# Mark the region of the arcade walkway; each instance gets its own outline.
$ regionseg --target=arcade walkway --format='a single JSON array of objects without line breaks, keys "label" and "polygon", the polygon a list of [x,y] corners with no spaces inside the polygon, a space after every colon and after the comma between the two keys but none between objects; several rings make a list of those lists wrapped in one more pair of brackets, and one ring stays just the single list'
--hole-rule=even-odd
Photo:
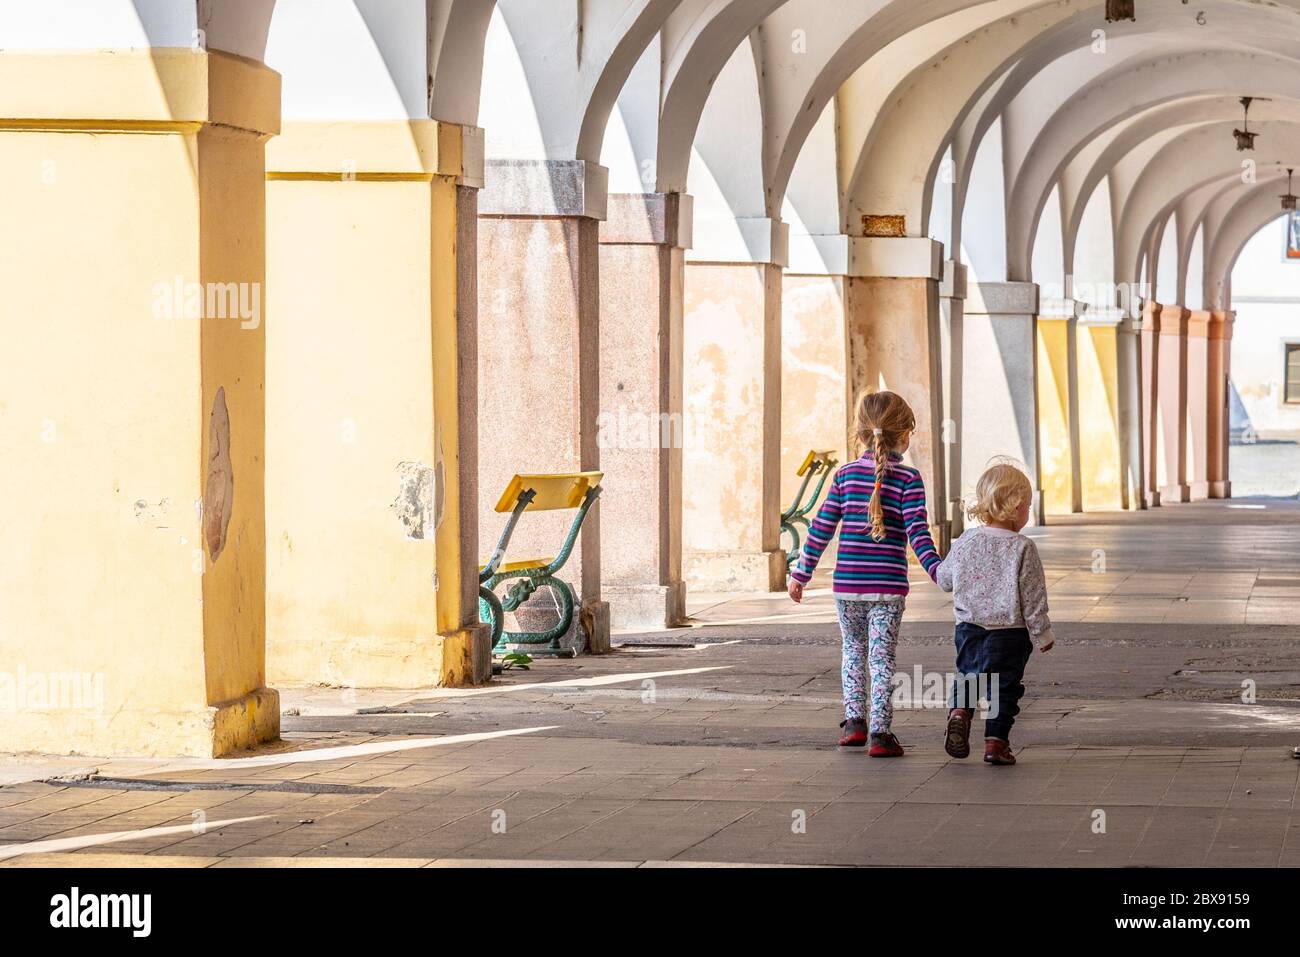
[{"label": "arcade walkway", "polygon": [[[1209,502],[1122,516],[1090,515],[1035,531],[1051,581],[1059,648],[1031,662],[1029,698],[1015,735],[1021,762],[1014,770],[948,760],[940,745],[941,710],[900,708],[895,725],[910,754],[901,761],[874,761],[832,745],[840,712],[837,635],[823,588],[798,610],[778,596],[711,600],[696,608],[694,629],[621,637],[614,655],[543,663],[475,690],[287,694],[283,749],[231,760],[121,760],[9,758],[0,773],[0,865],[58,862],[218,866],[337,863],[360,858],[406,866],[458,866],[492,861],[849,864],[1300,866],[1300,762],[1291,758],[1300,730],[1300,502],[1258,499]],[[899,673],[951,669],[949,607],[934,587],[918,581],[904,627]],[[1243,682],[1254,682],[1255,702],[1243,702]]]}]

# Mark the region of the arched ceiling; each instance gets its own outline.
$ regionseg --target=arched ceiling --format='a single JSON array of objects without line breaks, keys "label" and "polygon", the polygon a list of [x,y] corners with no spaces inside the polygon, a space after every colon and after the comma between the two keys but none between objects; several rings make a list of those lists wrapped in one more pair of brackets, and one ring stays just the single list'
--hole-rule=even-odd
[{"label": "arched ceiling", "polygon": [[[976,149],[993,128],[1002,138],[1008,279],[1029,279],[1036,230],[1049,195],[1059,190],[1067,262],[1085,203],[1104,180],[1114,196],[1116,277],[1136,277],[1139,260],[1174,212],[1182,268],[1195,224],[1209,221],[1240,163],[1231,142],[1236,97],[1269,97],[1251,110],[1261,138],[1255,154],[1263,184],[1273,166],[1300,161],[1300,0],[1136,0],[1137,22],[1106,24],[1100,0],[835,0],[312,0],[313,18],[297,18],[304,48],[277,62],[307,113],[365,111],[340,91],[313,103],[331,84],[328,76],[301,83],[330,48],[329,22],[361,23],[366,29],[328,55],[339,76],[366,83],[386,105],[380,110],[471,124],[479,122],[479,91],[494,69],[482,56],[489,19],[496,8],[509,27],[528,90],[519,103],[539,129],[537,158],[598,160],[610,115],[643,55],[657,58],[636,80],[659,87],[627,107],[654,112],[636,127],[655,129],[653,189],[683,190],[701,123],[713,142],[742,144],[760,156],[707,161],[723,196],[744,196],[744,215],[755,216],[752,185],[732,186],[732,176],[750,185],[759,169],[762,212],[776,218],[803,149],[834,150],[835,192],[845,232],[860,232],[862,215],[902,216],[907,236],[924,236],[940,159],[950,149],[956,174],[952,228],[956,239]],[[209,47],[258,58],[277,48],[277,32],[294,24],[297,0],[100,0],[93,30],[85,25],[85,0],[50,0],[36,17],[30,4],[0,3],[0,45],[13,49],[85,46],[180,46],[198,34]],[[709,94],[738,47],[747,41],[752,52],[757,110],[712,109]],[[1262,193],[1251,193],[1223,223],[1249,222]],[[1224,241],[1206,245],[1206,277],[1225,262]],[[834,111],[834,136],[809,137],[828,107]],[[756,124],[745,136],[728,124]]]}]

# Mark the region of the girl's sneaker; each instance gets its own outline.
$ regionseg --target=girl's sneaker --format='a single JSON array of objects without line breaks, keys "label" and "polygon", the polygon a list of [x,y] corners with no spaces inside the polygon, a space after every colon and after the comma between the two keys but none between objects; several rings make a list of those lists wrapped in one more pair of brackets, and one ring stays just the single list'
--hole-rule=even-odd
[{"label": "girl's sneaker", "polygon": [[948,720],[945,741],[945,752],[955,758],[964,759],[970,755],[969,735],[974,712],[968,709],[952,709]]},{"label": "girl's sneaker", "polygon": [[1016,760],[1007,741],[994,738],[986,738],[985,746],[984,762],[994,765],[1014,765]]},{"label": "girl's sneaker", "polygon": [[868,727],[864,719],[847,719],[839,724],[845,730],[838,743],[842,747],[862,747],[868,742]]},{"label": "girl's sneaker", "polygon": [[904,749],[894,734],[890,732],[872,732],[869,753],[869,757],[900,757],[904,755]]}]

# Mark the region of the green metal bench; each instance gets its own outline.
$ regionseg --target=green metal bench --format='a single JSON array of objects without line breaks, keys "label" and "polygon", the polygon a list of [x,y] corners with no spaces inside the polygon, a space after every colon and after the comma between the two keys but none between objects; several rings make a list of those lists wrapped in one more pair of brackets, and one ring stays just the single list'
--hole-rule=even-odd
[{"label": "green metal bench", "polygon": [[[803,479],[793,504],[781,514],[781,529],[783,534],[790,534],[793,546],[786,552],[787,568],[795,563],[800,553],[802,541],[799,529],[807,531],[809,524],[808,517],[815,507],[828,477],[834,470],[838,462],[832,450],[818,451],[810,449],[796,473]],[[817,482],[807,502],[802,501],[813,476],[818,476]]]},{"label": "green metal bench", "polygon": [[[511,515],[489,560],[480,567],[480,620],[491,625],[493,655],[507,655],[510,645],[528,645],[529,653],[572,657],[573,649],[562,649],[560,642],[572,624],[575,605],[572,587],[555,577],[570,557],[584,519],[601,490],[602,471],[539,475],[514,475],[494,509]],[[576,509],[576,514],[559,551],[554,558],[530,558],[503,562],[510,540],[524,511]],[[538,588],[551,587],[559,605],[559,620],[553,627],[541,632],[509,632],[504,630],[504,613],[518,609]],[[505,595],[500,598],[494,590],[498,585],[513,580]]]}]

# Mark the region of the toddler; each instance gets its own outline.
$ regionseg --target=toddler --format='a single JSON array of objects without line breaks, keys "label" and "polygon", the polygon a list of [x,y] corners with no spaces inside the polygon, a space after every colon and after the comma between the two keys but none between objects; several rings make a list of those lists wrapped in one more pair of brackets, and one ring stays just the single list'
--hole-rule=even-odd
[{"label": "toddler", "polygon": [[[997,464],[980,477],[970,515],[984,524],[965,531],[953,544],[948,555],[937,568],[936,581],[943,590],[952,592],[956,622],[956,660],[958,676],[951,698],[944,750],[956,759],[969,756],[969,735],[974,712],[970,689],[987,680],[991,707],[985,725],[985,762],[995,765],[1012,765],[1016,763],[1008,739],[1025,689],[1021,681],[1035,641],[1043,653],[1053,648],[1054,638],[1049,617],[1043,568],[1033,541],[1019,533],[1028,523],[1033,491],[1027,476],[1012,464]],[[991,684],[996,681],[996,698]]]}]

